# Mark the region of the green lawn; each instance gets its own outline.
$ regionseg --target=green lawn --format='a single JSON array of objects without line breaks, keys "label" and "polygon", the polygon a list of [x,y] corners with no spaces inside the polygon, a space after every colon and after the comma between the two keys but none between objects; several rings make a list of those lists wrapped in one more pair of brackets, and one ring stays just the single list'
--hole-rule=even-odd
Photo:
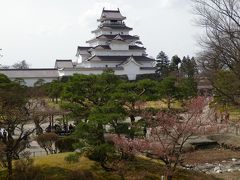
[{"label": "green lawn", "polygon": [[218,109],[220,112],[224,112],[225,111],[229,112],[230,118],[229,116],[230,120],[231,121],[236,122],[240,122],[240,108],[236,106],[230,106],[232,105],[224,106],[224,107],[220,105],[216,104],[213,106]]},{"label": "green lawn", "polygon": [[[137,158],[137,160],[119,163],[119,170],[114,172],[107,172],[102,169],[99,164],[84,157],[80,157],[79,162],[75,163],[67,163],[63,158],[70,153],[60,153],[62,154],[48,155],[50,156],[40,157],[34,158],[34,165],[40,168],[42,174],[44,174],[44,179],[59,180],[87,179],[87,180],[91,179],[108,180],[118,180],[122,179],[131,180],[145,180],[149,179],[150,180],[161,179],[161,175],[163,174],[163,168],[162,164],[158,163],[155,161],[150,160],[146,158]],[[191,172],[183,170],[178,170],[177,174],[175,179],[180,180],[217,180],[214,177],[207,175],[194,172]],[[6,170],[0,170],[0,179],[5,179],[4,177],[6,174]]]},{"label": "green lawn", "polygon": [[[148,101],[147,103],[146,101],[145,107],[147,108],[162,109],[167,109],[167,104],[162,101]],[[175,102],[171,104],[171,107],[174,109],[182,109],[181,103],[179,101],[175,101]]]},{"label": "green lawn", "polygon": [[240,122],[240,108],[238,107],[230,106],[232,107],[228,107],[228,109],[230,116],[230,120],[235,122],[237,122],[235,121]]}]

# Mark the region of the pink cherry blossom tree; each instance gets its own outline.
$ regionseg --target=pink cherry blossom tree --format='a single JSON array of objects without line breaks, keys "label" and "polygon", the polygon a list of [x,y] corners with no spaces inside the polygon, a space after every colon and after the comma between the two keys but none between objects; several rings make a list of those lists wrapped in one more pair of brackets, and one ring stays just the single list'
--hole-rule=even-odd
[{"label": "pink cherry blossom tree", "polygon": [[184,152],[186,143],[194,136],[199,136],[210,133],[214,133],[221,129],[226,129],[227,124],[218,124],[212,117],[212,112],[208,105],[210,100],[203,97],[198,97],[191,100],[184,107],[186,111],[182,114],[171,111],[172,112],[163,112],[161,111],[156,114],[154,114],[147,112],[143,113],[143,117],[146,121],[148,125],[148,136],[144,139],[134,138],[136,139],[129,139],[125,136],[113,135],[112,139],[119,152],[124,153],[137,155],[138,153],[152,155],[150,156],[161,160],[165,165],[165,175],[168,180],[171,180],[178,166],[182,164],[184,160],[183,157]]}]

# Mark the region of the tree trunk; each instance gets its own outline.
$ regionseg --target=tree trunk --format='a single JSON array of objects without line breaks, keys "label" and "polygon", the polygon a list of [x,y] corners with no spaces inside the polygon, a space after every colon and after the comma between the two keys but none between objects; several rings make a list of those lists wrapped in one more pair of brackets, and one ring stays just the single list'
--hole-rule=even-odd
[{"label": "tree trunk", "polygon": [[12,153],[8,151],[7,154],[7,160],[8,174],[8,178],[9,180],[12,174]]},{"label": "tree trunk", "polygon": [[167,101],[167,108],[170,109],[171,109],[171,100],[169,98]]},{"label": "tree trunk", "polygon": [[43,130],[38,121],[34,121],[36,129],[36,134],[39,135],[43,134]]},{"label": "tree trunk", "polygon": [[49,153],[47,149],[48,148],[43,147],[46,153],[47,156]]},{"label": "tree trunk", "polygon": [[172,180],[173,179],[174,169],[176,168],[172,167],[169,163],[167,166],[167,168],[165,174],[166,172],[165,176],[167,177],[167,180]]},{"label": "tree trunk", "polygon": [[147,125],[145,125],[143,130],[144,136],[145,137],[147,137]]},{"label": "tree trunk", "polygon": [[136,122],[135,121],[135,116],[134,115],[130,115],[131,124],[132,123]]},{"label": "tree trunk", "polygon": [[98,130],[97,135],[98,133],[98,139],[101,144],[105,143],[104,133],[104,129],[102,124],[99,123],[98,126]]},{"label": "tree trunk", "polygon": [[135,121],[135,116],[134,115],[130,115],[131,125],[129,135],[131,139],[134,139],[135,135],[135,131],[133,125],[133,124]]}]

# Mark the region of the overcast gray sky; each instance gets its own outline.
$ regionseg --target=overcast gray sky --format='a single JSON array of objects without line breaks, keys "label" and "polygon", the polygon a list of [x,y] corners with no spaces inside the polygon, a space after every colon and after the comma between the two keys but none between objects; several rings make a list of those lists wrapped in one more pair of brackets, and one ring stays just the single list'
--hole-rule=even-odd
[{"label": "overcast gray sky", "polygon": [[127,17],[126,24],[134,29],[130,34],[138,35],[146,48],[149,55],[155,57],[162,49],[171,57],[176,54],[180,56],[188,55],[194,56],[198,49],[196,38],[200,31],[198,27],[194,26],[190,0],[0,0],[0,49],[3,48],[0,52],[3,56],[0,60],[0,64],[11,65],[15,62],[25,60],[34,68],[43,67],[53,67],[56,59],[75,59],[76,50],[78,45],[86,45],[85,42],[93,37],[91,31],[97,28],[97,19],[101,14],[102,8],[111,9],[120,8],[123,15]]}]

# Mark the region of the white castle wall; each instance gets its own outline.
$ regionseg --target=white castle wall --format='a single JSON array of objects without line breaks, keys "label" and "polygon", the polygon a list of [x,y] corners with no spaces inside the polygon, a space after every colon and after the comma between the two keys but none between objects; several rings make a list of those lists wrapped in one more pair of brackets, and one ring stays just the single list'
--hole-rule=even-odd
[{"label": "white castle wall", "polygon": [[[150,70],[144,70],[140,69],[140,66],[133,62],[126,63],[128,64],[123,65],[123,70],[120,70],[118,69],[113,72],[117,75],[127,75],[128,79],[131,80],[136,80],[136,76],[142,74],[151,74],[155,73],[155,71],[154,69]],[[79,69],[67,69],[59,70],[59,75],[60,77],[65,76],[71,76],[74,74],[83,74],[87,75],[92,74],[100,74],[104,71],[103,70],[99,70],[88,68],[83,68]],[[102,65],[104,64],[96,64],[96,67],[106,67]]]},{"label": "white castle wall", "polygon": [[[142,74],[153,74],[154,72],[154,70],[139,70],[141,69],[133,66],[135,65],[133,65],[126,68],[123,69],[125,70],[115,70],[114,74],[117,75],[125,75],[127,76],[129,80],[136,80],[136,76]],[[102,70],[90,70],[84,69],[86,70],[79,70],[74,71],[70,70],[61,70],[60,76],[72,76],[74,74],[83,74],[87,75],[94,74],[100,74],[104,71]]]},{"label": "white castle wall", "polygon": [[59,78],[48,78],[45,77],[41,78],[23,78],[26,84],[26,86],[33,87],[35,82],[36,82],[40,79],[43,79],[45,83],[48,83],[54,81],[52,80],[56,80]]},{"label": "white castle wall", "polygon": [[93,61],[89,62],[86,62],[78,65],[78,67],[92,68],[93,67],[116,67],[116,65],[117,65],[121,62],[107,62],[101,61],[99,62]]},{"label": "white castle wall", "polygon": [[117,34],[125,35],[129,35],[129,30],[123,30],[125,29],[120,30],[116,30],[112,29],[113,30],[100,30],[95,33],[95,35],[96,37],[102,35],[119,35]]},{"label": "white castle wall", "polygon": [[108,45],[105,40],[99,39],[97,40],[95,40],[89,43],[90,46],[93,47],[100,45]]},{"label": "white castle wall", "polygon": [[128,51],[129,49],[129,45],[126,43],[113,43],[113,42],[109,45],[112,51],[113,50],[124,51],[122,50]]},{"label": "white castle wall", "polygon": [[[52,78],[48,77],[50,78],[45,77],[41,77],[37,78],[33,77],[22,77],[24,78],[20,78],[24,80],[26,86],[31,87],[33,87],[35,82],[36,82],[40,79],[43,79],[45,83],[48,83],[54,81],[52,80],[56,80],[59,78]],[[8,78],[13,81],[17,78],[12,77],[10,77]]]},{"label": "white castle wall", "polygon": [[[110,61],[112,62],[106,61],[92,61],[90,62],[85,62],[78,65],[78,67],[83,67],[87,68],[96,67],[116,67],[116,65],[118,65],[122,62],[120,61]],[[142,67],[153,67],[153,63],[151,62],[141,62],[143,61],[139,62],[140,63]],[[125,60],[127,59],[123,59],[123,61]]]}]

